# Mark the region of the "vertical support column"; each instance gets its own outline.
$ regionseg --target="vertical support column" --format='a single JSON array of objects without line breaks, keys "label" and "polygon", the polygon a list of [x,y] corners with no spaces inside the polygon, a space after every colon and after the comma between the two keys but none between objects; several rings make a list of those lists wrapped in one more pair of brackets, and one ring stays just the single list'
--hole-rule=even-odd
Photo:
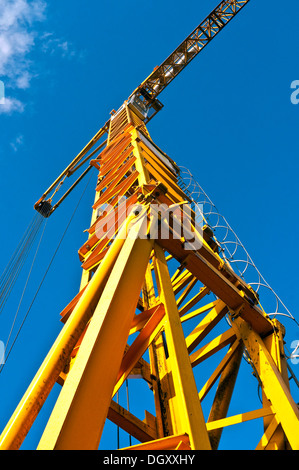
[{"label": "vertical support column", "polygon": [[191,449],[196,450],[207,450],[211,448],[204,418],[201,407],[190,361],[174,294],[163,249],[156,245],[155,248],[157,277],[159,282],[161,300],[164,304],[166,317],[165,328],[165,334],[169,353],[170,371],[173,380],[174,390],[177,402],[177,415],[178,421],[176,424],[178,433],[182,433],[186,432],[189,436]]},{"label": "vertical support column", "polygon": [[250,325],[239,317],[238,317],[231,323],[238,336],[242,339],[260,379],[263,386],[263,391],[265,395],[270,402],[276,414],[275,416],[280,423],[292,449],[299,450],[299,410],[290,393],[289,388],[261,337],[254,331]]},{"label": "vertical support column", "polygon": [[133,153],[136,158],[136,163],[135,161],[136,168],[139,174],[138,181],[140,186],[144,184],[147,184],[150,180],[150,178],[147,170],[144,164],[144,160],[139,147],[138,142],[137,143],[136,139],[138,136],[136,129],[134,129],[136,128],[132,129],[132,141],[133,149],[134,147]]},{"label": "vertical support column", "polygon": [[[156,419],[158,437],[162,438],[173,434],[171,411],[170,410],[170,401],[171,393],[169,381],[164,347],[162,334],[161,331],[149,346],[150,368],[151,372],[155,405],[157,421]],[[144,297],[143,295],[144,307],[147,309],[153,307],[157,301],[155,296],[155,292],[151,267],[148,265],[143,289]]]},{"label": "vertical support column", "polygon": [[116,260],[124,244],[124,237],[127,230],[127,223],[113,243],[109,251],[99,267],[73,311],[71,316],[64,326],[31,383],[16,409],[2,433],[0,437],[0,450],[15,450],[20,447],[41,408],[64,367],[73,349],[85,328],[87,323],[92,315]]},{"label": "vertical support column", "polygon": [[[243,345],[240,344],[237,350],[221,374],[220,379],[208,420],[208,422],[215,421],[226,417],[233,392],[242,357],[244,349]],[[222,433],[223,427],[209,432],[212,449],[217,450]]]},{"label": "vertical support column", "polygon": [[[84,270],[83,268],[82,273],[80,285],[80,291],[87,285],[91,278],[91,274],[88,270]],[[92,214],[91,220],[91,224],[90,225],[92,226],[96,219],[97,209],[93,209]],[[94,201],[95,204],[100,195],[96,193]],[[89,237],[90,239],[90,236]]]},{"label": "vertical support column", "polygon": [[[287,364],[284,351],[283,340],[285,330],[282,324],[277,319],[273,319],[274,330],[272,334],[266,337],[264,341],[266,347],[270,353],[288,388],[289,388],[289,384]],[[286,450],[288,448],[288,442],[281,426],[278,424],[277,428],[269,440],[267,446],[267,450]],[[270,415],[264,418],[264,430],[266,432],[273,419]],[[266,407],[271,404],[264,392],[262,392],[263,406]]]},{"label": "vertical support column", "polygon": [[97,450],[108,411],[132,321],[144,279],[146,269],[154,242],[147,239],[141,239],[130,236],[130,232],[106,285],[82,342],[74,364],[68,375],[37,449],[90,450]]},{"label": "vertical support column", "polygon": [[162,333],[159,334],[152,343],[149,348],[151,371],[153,378],[153,386],[157,418],[158,425],[157,428],[159,438],[170,436],[175,433],[174,432],[172,423],[174,415],[170,401],[172,396],[172,392],[169,381],[169,376],[168,372],[163,339]]},{"label": "vertical support column", "polygon": [[[171,413],[170,406],[170,398],[172,394],[169,381],[162,334],[160,333],[156,339],[152,343],[149,348],[150,362],[151,372],[154,378],[153,381],[153,387],[157,420],[157,429],[159,437],[169,436],[173,433],[172,420],[173,413]],[[138,134],[135,128],[131,130],[132,140],[132,144],[134,148],[133,152],[136,159],[135,165],[139,175],[138,179],[139,185],[148,184],[150,181],[150,176],[146,167],[145,164],[140,147],[137,140]],[[152,293],[154,289],[151,271],[149,265],[148,267],[145,279],[144,291],[146,292],[146,305],[148,309],[153,305],[153,300]]]}]

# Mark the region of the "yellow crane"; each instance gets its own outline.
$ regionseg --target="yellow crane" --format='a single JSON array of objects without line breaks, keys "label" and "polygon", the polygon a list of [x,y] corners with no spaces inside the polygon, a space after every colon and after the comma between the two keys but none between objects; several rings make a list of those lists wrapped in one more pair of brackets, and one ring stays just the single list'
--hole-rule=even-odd
[{"label": "yellow crane", "polygon": [[[263,310],[258,293],[234,267],[233,260],[226,252],[226,241],[217,238],[202,205],[197,202],[184,177],[184,171],[151,139],[147,124],[163,106],[157,96],[238,13],[249,1],[223,0],[207,17],[129,97],[118,110],[113,112],[105,124],[36,203],[35,208],[45,217],[49,217],[87,173],[95,167],[99,173],[87,241],[78,249],[83,271],[79,292],[60,314],[64,325],[0,437],[0,449],[19,449],[55,383],[61,384],[61,391],[39,442],[38,449],[98,449],[107,418],[139,441],[129,450],[200,450],[217,449],[224,428],[259,418],[263,420],[263,432],[257,438],[257,449],[299,449],[299,411],[290,391],[287,364],[284,349],[284,327]],[[261,389],[261,407],[227,417],[230,402],[239,398],[233,394],[240,363],[244,356],[249,363]],[[145,409],[145,420],[141,419],[116,402],[117,393],[130,376],[146,383],[152,393],[155,406],[155,416]],[[86,163],[87,167],[75,182],[58,201],[54,200],[63,182]],[[213,394],[208,419],[203,414],[203,402]]]}]

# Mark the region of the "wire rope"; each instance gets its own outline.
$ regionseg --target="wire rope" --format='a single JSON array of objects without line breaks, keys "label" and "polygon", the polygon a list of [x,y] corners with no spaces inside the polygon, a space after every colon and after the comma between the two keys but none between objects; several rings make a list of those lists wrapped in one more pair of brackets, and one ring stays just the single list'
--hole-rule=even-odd
[{"label": "wire rope", "polygon": [[[47,223],[47,220],[46,220],[38,245],[36,249],[32,263],[26,280],[18,306],[17,310],[12,323],[6,343],[4,350],[2,359],[0,360],[0,364],[3,364],[3,360],[4,360],[10,339],[17,319],[22,302],[29,282],[34,265],[38,254],[39,250],[45,231]],[[2,369],[3,368],[0,368],[0,373]]]},{"label": "wire rope", "polygon": [[27,318],[36,299],[41,288],[50,269],[56,256],[59,249],[64,239],[70,225],[74,217],[82,199],[84,195],[91,180],[92,174],[87,183],[71,216],[59,241],[59,242],[52,256],[43,276],[39,285],[27,310],[19,327],[18,331],[17,331],[11,346],[5,358],[5,362],[2,365],[0,372],[1,373],[5,364],[7,363],[7,360],[10,355],[15,344],[19,336]]},{"label": "wire rope", "polygon": [[41,227],[43,220],[42,215],[36,214],[27,228],[19,244],[11,258],[1,277],[0,282],[0,314],[3,310],[5,305],[20,274],[33,245],[37,235]]},{"label": "wire rope", "polygon": [[[128,379],[126,379],[126,390],[127,406],[127,410],[130,411],[129,394],[129,388]],[[129,435],[129,444],[131,447],[132,443],[132,437],[130,433]]]}]

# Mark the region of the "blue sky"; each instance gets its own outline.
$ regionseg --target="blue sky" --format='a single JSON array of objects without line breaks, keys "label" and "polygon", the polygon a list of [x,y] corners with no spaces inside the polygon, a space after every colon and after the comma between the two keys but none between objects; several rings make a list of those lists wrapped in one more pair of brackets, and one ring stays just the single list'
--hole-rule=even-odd
[{"label": "blue sky", "polygon": [[[299,106],[291,103],[291,82],[299,80],[298,49],[299,45],[297,20],[299,13],[299,3],[295,0],[290,0],[286,9],[277,1],[252,1],[159,97],[165,107],[148,126],[153,140],[179,164],[188,167],[236,232],[266,279],[298,320],[296,309],[298,279],[297,275]],[[4,269],[12,253],[33,215],[33,204],[56,177],[107,120],[112,109],[117,109],[130,94],[170,53],[219,2],[210,0],[191,0],[186,4],[176,0],[160,2],[156,0],[101,1],[57,0],[0,0],[0,80],[4,82],[6,102],[0,105],[0,160],[1,182],[0,188],[2,229],[0,233],[1,251],[0,272]],[[71,234],[65,239],[12,352],[0,375],[0,427],[3,428],[60,329],[59,313],[78,290],[81,272],[77,252],[87,236],[82,232],[89,226],[94,185],[92,181],[70,228]],[[48,222],[41,257],[30,281],[31,293],[35,291],[83,188],[84,183]],[[21,283],[0,319],[4,343],[21,294]],[[285,319],[284,323],[288,331],[287,346],[299,336],[299,329],[292,320]],[[38,432],[46,417],[40,417],[25,447],[34,448],[38,441]],[[30,303],[29,295],[25,300],[19,322]]]}]

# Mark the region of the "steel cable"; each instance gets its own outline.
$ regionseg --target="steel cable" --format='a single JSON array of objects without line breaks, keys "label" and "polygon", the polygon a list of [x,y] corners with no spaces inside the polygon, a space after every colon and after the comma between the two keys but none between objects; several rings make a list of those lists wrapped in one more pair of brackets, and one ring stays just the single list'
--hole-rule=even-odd
[{"label": "steel cable", "polygon": [[23,289],[16,313],[13,320],[9,333],[3,353],[3,357],[1,358],[0,359],[0,364],[2,364],[2,367],[0,368],[0,372],[2,371],[4,360],[8,346],[10,340],[19,312],[25,293],[29,282],[34,265],[38,254],[41,243],[43,238],[47,223],[47,218],[42,233],[35,252],[31,266]]},{"label": "steel cable", "polygon": [[[2,371],[4,366],[7,362],[7,360],[14,346],[17,339],[20,334],[26,320],[28,316],[42,286],[59,249],[78,208],[81,201],[84,195],[91,180],[92,174],[87,183],[71,216],[62,235],[56,248],[47,267],[39,285],[27,310],[19,327],[18,331],[17,331],[11,346],[0,369],[0,374]],[[37,254],[37,252],[34,259],[34,262]]]},{"label": "steel cable", "polygon": [[44,219],[42,215],[36,213],[26,230],[23,236],[4,271],[1,276],[0,281],[0,313],[2,312],[12,290],[20,274],[33,245],[37,235],[40,229]]}]

